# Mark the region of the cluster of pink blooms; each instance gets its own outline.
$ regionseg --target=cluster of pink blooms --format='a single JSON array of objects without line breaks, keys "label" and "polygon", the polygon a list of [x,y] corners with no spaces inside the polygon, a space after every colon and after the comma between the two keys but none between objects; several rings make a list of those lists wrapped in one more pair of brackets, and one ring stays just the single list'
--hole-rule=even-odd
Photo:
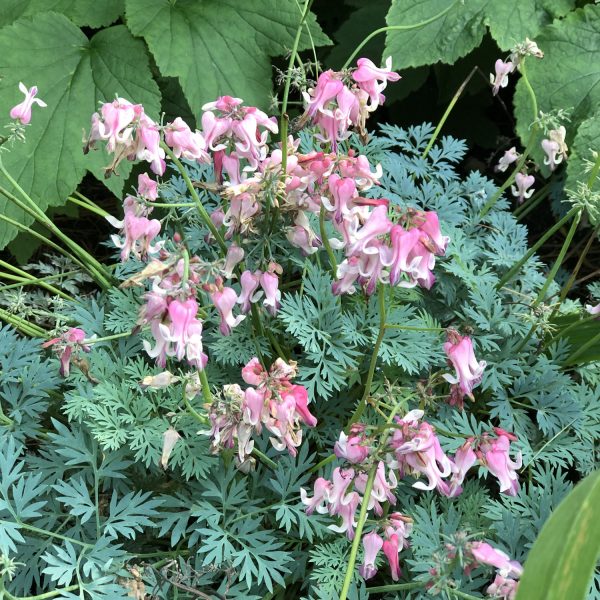
[{"label": "cluster of pink blooms", "polygon": [[294,457],[302,441],[301,423],[313,428],[317,424],[317,420],[309,411],[307,390],[301,385],[292,384],[291,380],[296,376],[296,364],[291,360],[289,364],[278,358],[267,372],[257,358],[253,358],[242,370],[242,378],[250,386],[244,390],[237,384],[224,386],[222,397],[215,397],[210,405],[206,406],[211,424],[212,451],[217,452],[224,448],[237,448],[237,460],[240,467],[248,464],[248,459],[254,447],[253,434],[261,434],[263,425],[270,434],[270,441],[277,450],[287,450]]},{"label": "cluster of pink blooms", "polygon": [[10,118],[20,122],[23,126],[29,124],[31,120],[31,112],[33,104],[36,104],[41,107],[45,107],[48,105],[43,101],[36,97],[38,90],[37,86],[33,86],[28,89],[21,81],[19,84],[19,89],[25,96],[24,100],[20,103],[14,106],[10,111]]},{"label": "cluster of pink blooms", "polygon": [[465,554],[465,559],[468,561],[465,567],[465,573],[468,575],[476,566],[490,566],[497,569],[497,573],[494,581],[486,590],[488,596],[501,600],[515,600],[518,584],[518,578],[520,578],[523,572],[523,567],[518,561],[512,560],[507,554],[485,542],[479,541],[475,541],[467,543]]},{"label": "cluster of pink blooms", "polygon": [[60,357],[60,374],[66,378],[70,372],[70,364],[74,351],[76,354],[81,350],[85,352],[90,352],[90,346],[83,343],[86,337],[85,332],[79,328],[71,328],[62,335],[62,336],[48,340],[42,344],[43,348],[53,347],[53,351]]},{"label": "cluster of pink blooms", "polygon": [[[475,438],[468,438],[452,458],[446,455],[432,425],[421,420],[424,413],[420,410],[412,410],[402,418],[396,417],[394,431],[383,450],[384,460],[375,457],[378,450],[368,436],[365,425],[358,423],[353,425],[348,435],[342,432],[334,448],[335,455],[350,464],[349,468],[339,467],[334,469],[331,480],[320,477],[315,481],[313,497],[309,497],[307,491],[301,488],[301,499],[308,515],[314,511],[340,518],[341,524],[328,526],[336,532],[345,532],[350,540],[354,537],[356,511],[363,501],[368,471],[377,459],[376,474],[367,507],[380,519],[386,512],[382,504],[396,505],[394,490],[402,478],[408,475],[419,477],[412,487],[421,490],[437,490],[446,497],[455,497],[463,491],[461,486],[468,471],[477,461],[499,479],[501,493],[514,496],[518,490],[517,469],[521,467],[520,453],[514,462],[510,457],[510,442],[516,440],[515,436],[499,428]],[[361,571],[365,579],[375,575],[374,558],[382,547],[390,563],[393,580],[399,578],[398,553],[404,547],[410,528],[406,528],[407,519],[394,512],[392,521],[384,519],[381,525],[384,539],[374,530],[363,539],[366,559]]]},{"label": "cluster of pink blooms", "polygon": [[443,374],[443,378],[451,384],[451,391],[449,401],[451,405],[457,405],[461,410],[463,407],[463,401],[465,396],[473,400],[472,390],[481,382],[484,370],[487,364],[485,361],[477,361],[474,353],[472,339],[467,336],[460,336],[455,330],[449,329],[447,333],[448,338],[443,347],[449,361],[455,369],[457,375]]},{"label": "cluster of pink blooms", "polygon": [[319,76],[316,86],[303,93],[307,108],[303,120],[310,120],[321,132],[320,139],[331,144],[335,151],[338,142],[345,139],[350,135],[349,128],[354,125],[360,134],[365,135],[365,122],[371,112],[386,101],[382,93],[389,81],[394,82],[400,80],[400,75],[391,70],[391,57],[388,57],[385,69],[376,67],[370,59],[362,58],[357,61],[358,68],[350,72],[335,72],[329,69]]}]

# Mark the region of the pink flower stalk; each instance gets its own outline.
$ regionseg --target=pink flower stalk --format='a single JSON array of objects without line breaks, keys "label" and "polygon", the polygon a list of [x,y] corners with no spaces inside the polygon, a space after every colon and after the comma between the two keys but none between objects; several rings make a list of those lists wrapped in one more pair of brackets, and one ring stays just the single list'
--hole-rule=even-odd
[{"label": "pink flower stalk", "polygon": [[476,562],[482,565],[489,565],[498,569],[500,574],[504,577],[520,577],[523,571],[523,567],[519,562],[510,560],[510,558],[507,554],[485,542],[476,541],[469,544],[468,551]]},{"label": "pink flower stalk", "polygon": [[21,81],[19,84],[19,90],[25,95],[25,99],[10,110],[10,118],[19,121],[21,124],[26,125],[30,123],[31,119],[31,113],[32,105],[36,104],[41,107],[45,107],[48,105],[43,101],[36,97],[38,90],[37,86],[33,86],[28,89]]},{"label": "pink flower stalk", "polygon": [[490,82],[493,86],[493,95],[496,95],[501,87],[507,87],[508,83],[508,75],[514,71],[517,65],[510,61],[505,62],[498,58],[495,63],[495,75],[490,73]]},{"label": "pink flower stalk", "polygon": [[272,315],[275,316],[280,306],[281,296],[281,292],[278,288],[279,282],[278,276],[273,272],[275,268],[271,271],[265,272],[260,275],[260,284],[265,294],[265,299],[262,303]]},{"label": "pink flower stalk", "polygon": [[363,536],[362,541],[364,549],[364,562],[359,568],[360,574],[366,581],[376,575],[378,569],[375,564],[376,558],[384,543],[383,539],[374,530]]},{"label": "pink flower stalk", "polygon": [[400,549],[399,539],[396,534],[392,534],[389,538],[384,541],[382,547],[383,551],[387,558],[390,566],[391,576],[394,581],[398,581],[400,577],[401,573],[399,562],[399,553]]},{"label": "pink flower stalk", "polygon": [[77,328],[71,328],[61,336],[47,341],[42,344],[43,349],[54,345],[54,351],[60,356],[60,374],[64,377],[68,377],[70,373],[70,363],[73,351],[83,350],[85,352],[89,352],[91,348],[87,345],[83,345],[86,336],[84,330]]},{"label": "pink flower stalk", "polygon": [[496,576],[492,584],[487,588],[486,592],[488,596],[497,600],[515,600],[519,583],[519,582],[508,577],[504,577],[497,573]]},{"label": "pink flower stalk", "polygon": [[232,328],[236,327],[240,322],[246,318],[244,314],[234,317],[232,311],[236,304],[237,300],[237,294],[232,288],[217,285],[215,290],[210,293],[211,300],[219,312],[221,319],[220,330],[223,335],[230,335]]},{"label": "pink flower stalk", "polygon": [[512,496],[517,495],[519,488],[518,477],[516,471],[522,467],[522,460],[521,451],[518,452],[516,460],[511,460],[509,454],[511,441],[515,441],[518,439],[512,434],[507,432],[500,428],[494,428],[497,438],[493,439],[486,434],[480,443],[477,454],[481,461],[499,481],[500,487],[500,492]]},{"label": "pink flower stalk", "polygon": [[495,170],[501,172],[505,172],[508,168],[508,167],[519,159],[520,155],[516,150],[516,147],[512,146],[509,150],[505,151],[504,155],[500,159],[497,166],[496,165]]},{"label": "pink flower stalk", "polygon": [[158,199],[158,183],[154,180],[149,177],[147,173],[143,173],[138,176],[138,194],[143,198],[148,201],[154,201]]},{"label": "pink flower stalk", "polygon": [[211,160],[206,152],[206,144],[201,132],[192,132],[189,126],[185,123],[181,117],[177,117],[172,123],[168,123],[165,128],[165,142],[172,148],[173,152],[177,158],[182,157],[189,160],[194,160],[201,162],[207,163]]},{"label": "pink flower stalk", "polygon": [[339,439],[334,446],[334,453],[338,458],[342,458],[353,464],[360,464],[366,459],[371,449],[366,445],[365,430],[365,426],[360,423],[354,423],[348,436],[341,430]]},{"label": "pink flower stalk", "polygon": [[379,105],[384,103],[385,97],[381,92],[386,88],[388,81],[395,82],[401,78],[400,75],[392,70],[392,60],[389,56],[385,62],[385,68],[379,68],[375,66],[373,62],[366,58],[360,58],[357,62],[358,68],[353,72],[352,77],[358,84],[359,88],[366,92],[369,96],[370,102],[367,107],[368,112],[374,111]]},{"label": "pink flower stalk", "polygon": [[535,190],[533,189],[529,189],[535,182],[535,177],[532,175],[528,175],[524,173],[517,173],[515,177],[516,187],[511,184],[511,193],[516,197],[519,204],[523,203],[525,199],[529,199]]},{"label": "pink flower stalk", "polygon": [[542,140],[541,144],[546,156],[544,159],[544,164],[548,165],[551,171],[555,170],[556,166],[566,159],[568,148],[565,142],[566,130],[564,126],[560,126],[559,129],[548,131],[549,138]]},{"label": "pink flower stalk", "polygon": [[454,393],[452,398],[462,409],[462,401],[465,396],[474,399],[472,391],[481,381],[483,372],[487,364],[484,360],[478,362],[474,354],[473,346],[471,338],[467,336],[460,336],[455,330],[448,330],[448,340],[443,346],[446,355],[456,371],[456,375],[444,374],[443,378],[447,381],[452,384]]}]

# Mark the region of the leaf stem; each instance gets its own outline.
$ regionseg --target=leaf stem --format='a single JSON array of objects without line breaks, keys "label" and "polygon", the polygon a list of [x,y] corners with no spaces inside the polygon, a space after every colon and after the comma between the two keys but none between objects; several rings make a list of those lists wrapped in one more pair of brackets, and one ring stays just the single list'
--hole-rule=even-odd
[{"label": "leaf stem", "polygon": [[477,70],[479,66],[475,66],[462,83],[454,95],[447,108],[435,129],[434,132],[421,156],[423,160],[427,157],[448,117],[453,109],[470,80]]},{"label": "leaf stem", "polygon": [[204,207],[190,179],[184,166],[181,162],[175,155],[169,146],[162,142],[161,141],[161,146],[165,151],[182,176],[190,194],[203,221],[217,242],[221,250],[223,255],[225,255],[227,251],[227,247],[223,238],[210,218],[210,216]]},{"label": "leaf stem", "polygon": [[373,38],[382,33],[389,31],[404,31],[421,28],[437,20],[442,17],[457,5],[460,0],[456,0],[442,11],[430,18],[420,22],[410,25],[393,25],[380,28],[374,31],[365,38],[356,48],[343,65],[342,70],[346,69],[364,46]]},{"label": "leaf stem", "polygon": [[319,216],[319,223],[320,233],[323,245],[327,253],[331,267],[332,277],[334,281],[337,279],[337,262],[333,251],[326,233],[325,222],[325,208],[323,204],[321,204]]}]

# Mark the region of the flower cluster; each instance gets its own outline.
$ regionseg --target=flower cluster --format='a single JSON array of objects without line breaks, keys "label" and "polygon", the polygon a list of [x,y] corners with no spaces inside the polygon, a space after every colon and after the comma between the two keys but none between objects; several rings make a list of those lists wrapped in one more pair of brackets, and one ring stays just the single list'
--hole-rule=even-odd
[{"label": "flower cluster", "polygon": [[225,386],[221,397],[215,397],[210,405],[206,406],[212,428],[208,433],[211,437],[212,449],[215,453],[224,448],[237,448],[237,458],[240,468],[249,465],[249,457],[254,447],[253,434],[261,434],[263,425],[270,434],[270,440],[274,448],[281,450],[286,449],[294,457],[302,441],[301,423],[313,428],[317,423],[317,419],[309,412],[307,390],[301,385],[292,384],[291,380],[296,376],[296,364],[291,360],[289,364],[278,358],[267,372],[257,358],[253,358],[242,370],[242,378],[250,386],[243,390],[237,383]]},{"label": "flower cluster", "polygon": [[521,467],[520,453],[514,462],[509,455],[511,442],[516,440],[515,436],[499,428],[475,438],[468,438],[452,458],[443,451],[433,425],[421,420],[424,414],[422,410],[411,410],[403,418],[395,417],[392,435],[382,443],[368,436],[366,425],[356,422],[347,434],[342,431],[334,447],[335,456],[345,461],[348,466],[339,466],[334,469],[330,480],[320,477],[315,481],[313,496],[309,497],[306,490],[301,489],[301,499],[308,515],[315,511],[342,519],[340,523],[328,527],[339,533],[345,532],[349,540],[355,537],[356,511],[365,501],[365,492],[369,470],[375,470],[371,494],[367,500],[367,510],[372,511],[375,519],[383,519],[378,525],[384,533],[384,539],[379,536],[376,528],[364,536],[365,562],[360,571],[366,579],[373,576],[376,571],[374,564],[375,557],[382,547],[390,563],[393,580],[399,577],[398,556],[410,531],[410,519],[396,513],[385,519],[384,504],[396,505],[395,489],[405,476],[413,476],[418,478],[412,487],[424,491],[435,489],[444,496],[455,497],[463,491],[461,486],[468,471],[477,461],[488,469],[500,482],[500,492],[515,496],[518,490],[517,469]]},{"label": "flower cluster", "polygon": [[385,97],[382,93],[388,81],[397,82],[401,77],[391,69],[391,56],[386,61],[386,69],[377,68],[369,59],[362,58],[357,61],[358,68],[350,72],[335,72],[329,69],[319,76],[316,86],[303,93],[307,108],[302,121],[311,121],[321,132],[319,138],[330,143],[335,151],[338,142],[345,139],[350,135],[349,128],[354,125],[362,136],[366,135],[365,122],[369,114],[385,101]]},{"label": "flower cluster", "polygon": [[71,328],[59,337],[54,338],[47,341],[42,344],[43,348],[53,347],[53,351],[60,357],[60,374],[66,378],[70,372],[70,363],[72,359],[78,355],[79,351],[87,352],[91,349],[89,345],[83,343],[86,337],[84,330],[77,328]]},{"label": "flower cluster", "polygon": [[452,384],[449,401],[451,405],[457,405],[461,410],[463,407],[463,401],[465,396],[473,400],[472,390],[481,382],[483,372],[487,364],[485,361],[478,361],[474,355],[473,344],[471,338],[467,336],[461,336],[454,330],[450,329],[447,331],[448,339],[444,345],[444,349],[449,361],[456,370],[456,375],[444,374],[443,376],[445,380]]}]

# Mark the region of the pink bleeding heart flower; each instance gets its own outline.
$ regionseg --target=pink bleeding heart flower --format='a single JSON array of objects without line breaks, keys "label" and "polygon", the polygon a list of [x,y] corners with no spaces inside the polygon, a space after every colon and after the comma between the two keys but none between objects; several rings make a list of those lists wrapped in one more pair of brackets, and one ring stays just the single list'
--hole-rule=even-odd
[{"label": "pink bleeding heart flower", "polygon": [[497,600],[515,600],[519,583],[519,582],[508,577],[504,577],[498,573],[495,578],[492,584],[487,588],[486,593],[489,596]]},{"label": "pink bleeding heart flower", "polygon": [[512,496],[517,495],[519,488],[518,477],[516,471],[522,467],[522,458],[520,450],[514,462],[509,455],[511,441],[516,441],[516,435],[507,432],[500,428],[494,428],[497,438],[493,439],[488,435],[485,435],[479,445],[478,454],[484,465],[486,465],[491,473],[499,480],[500,488],[500,492]]},{"label": "pink bleeding heart flower", "polygon": [[42,344],[43,348],[55,346],[54,350],[60,356],[60,374],[65,377],[68,377],[70,372],[70,362],[74,350],[80,349],[86,352],[90,352],[90,346],[82,344],[86,336],[84,330],[77,328],[71,328],[61,336],[47,341]]},{"label": "pink bleeding heart flower", "polygon": [[290,395],[294,400],[296,413],[298,414],[304,423],[310,427],[316,426],[318,420],[310,412],[308,408],[308,391],[302,385],[293,385],[288,392],[283,394],[281,398],[285,401]]},{"label": "pink bleeding heart flower", "polygon": [[496,165],[495,170],[501,172],[505,172],[511,164],[515,162],[519,159],[520,155],[516,150],[516,147],[512,146],[509,150],[505,151],[503,156],[500,159],[497,166]]},{"label": "pink bleeding heart flower", "polygon": [[462,406],[462,399],[466,396],[473,400],[472,390],[481,382],[484,370],[487,364],[484,360],[478,362],[474,354],[473,346],[471,338],[467,336],[461,336],[455,331],[450,329],[448,332],[448,340],[444,345],[444,350],[449,360],[456,370],[456,375],[444,374],[443,378],[455,387],[456,394],[455,399],[459,406]]},{"label": "pink bleeding heart flower", "polygon": [[358,68],[353,72],[352,77],[358,84],[359,88],[368,94],[370,101],[368,108],[369,112],[374,111],[379,105],[384,103],[385,97],[381,92],[386,88],[388,81],[395,82],[401,78],[400,75],[392,70],[392,60],[389,56],[385,62],[385,68],[379,68],[370,60],[366,58],[361,58],[357,60],[357,64]]},{"label": "pink bleeding heart flower", "polygon": [[41,107],[45,107],[48,105],[43,101],[36,97],[38,90],[37,86],[33,86],[28,89],[21,81],[19,84],[19,90],[25,95],[25,99],[10,110],[10,117],[13,119],[18,120],[21,124],[26,125],[30,123],[31,119],[31,113],[32,105],[36,104]]},{"label": "pink bleeding heart flower", "polygon": [[260,386],[265,384],[268,374],[260,363],[258,358],[254,357],[243,367],[241,372],[243,380],[250,385],[256,386]]},{"label": "pink bleeding heart flower", "polygon": [[600,303],[598,303],[598,304],[594,306],[595,305],[586,304],[585,306],[585,310],[591,315],[600,315]]},{"label": "pink bleeding heart flower", "polygon": [[452,477],[450,483],[449,497],[457,497],[462,491],[462,484],[469,469],[474,465],[477,460],[477,456],[472,448],[472,440],[469,439],[457,450],[452,463]]},{"label": "pink bleeding heart flower", "polygon": [[158,199],[158,183],[154,180],[149,177],[147,173],[143,173],[138,176],[138,194],[146,200],[150,201],[154,201]]},{"label": "pink bleeding heart flower", "polygon": [[225,264],[222,271],[226,278],[230,279],[233,275],[233,272],[238,263],[241,262],[244,257],[244,250],[235,244],[231,244],[228,249],[226,255]]},{"label": "pink bleeding heart flower", "polygon": [[384,543],[383,539],[374,530],[363,536],[362,541],[364,549],[364,562],[359,568],[360,575],[366,580],[372,578],[377,572],[377,568],[375,565],[376,558]]},{"label": "pink bleeding heart flower", "polygon": [[251,387],[245,390],[244,395],[244,399],[242,409],[244,416],[244,420],[249,424],[255,427],[258,433],[260,433],[262,428],[261,423],[263,417],[265,406],[265,390],[257,390]]},{"label": "pink bleeding heart flower", "polygon": [[468,549],[474,560],[479,564],[492,566],[498,569],[501,575],[505,577],[520,577],[523,571],[523,567],[519,562],[511,560],[507,554],[485,542],[478,541],[470,543]]},{"label": "pink bleeding heart flower", "polygon": [[177,117],[173,122],[167,124],[164,131],[165,135],[165,141],[173,150],[174,155],[178,158],[182,157],[189,160],[194,160],[201,162],[208,163],[210,159],[206,151],[206,143],[201,133],[197,131],[193,133],[189,126],[185,123],[181,117]]},{"label": "pink bleeding heart flower", "polygon": [[332,483],[328,480],[320,477],[315,481],[314,488],[313,497],[309,499],[308,494],[304,488],[300,488],[300,493],[301,501],[306,507],[306,514],[309,515],[316,509],[319,514],[324,514],[328,512],[328,509],[326,505],[329,501],[330,492],[332,488]]},{"label": "pink bleeding heart flower", "polygon": [[369,454],[370,448],[365,443],[365,425],[358,423],[353,424],[348,436],[341,430],[339,439],[334,446],[334,453],[338,458],[342,458],[353,464],[358,464],[363,462]]},{"label": "pink bleeding heart flower", "polygon": [[530,188],[535,182],[535,176],[520,172],[516,174],[515,179],[516,186],[511,185],[511,193],[516,197],[519,204],[523,203],[525,199],[530,198],[535,190]]},{"label": "pink bleeding heart flower", "polygon": [[330,514],[339,516],[343,519],[341,525],[329,525],[328,528],[337,533],[346,533],[348,540],[353,540],[355,535],[355,530],[356,524],[355,517],[356,511],[361,499],[357,492],[352,492],[344,497],[342,502],[338,504],[335,513],[330,510]]},{"label": "pink bleeding heart flower", "polygon": [[237,301],[237,295],[234,289],[228,287],[218,286],[217,289],[210,294],[211,300],[219,312],[221,319],[220,330],[223,335],[229,335],[232,329],[238,325],[241,321],[245,319],[245,315],[239,315],[234,318],[232,311]]},{"label": "pink bleeding heart flower", "polygon": [[265,298],[263,304],[273,316],[275,316],[280,306],[281,292],[278,288],[279,282],[278,276],[272,271],[261,273],[260,278],[260,284],[265,294]]},{"label": "pink bleeding heart flower", "polygon": [[516,66],[513,62],[509,61],[505,62],[498,58],[495,63],[495,74],[490,74],[490,82],[493,86],[493,95],[496,95],[501,87],[505,87],[509,84],[508,75],[514,71]]},{"label": "pink bleeding heart flower", "polygon": [[400,549],[398,536],[396,534],[392,534],[389,538],[384,541],[382,547],[384,553],[388,560],[393,581],[398,581],[400,577],[401,573],[399,562],[399,553]]},{"label": "pink bleeding heart flower", "polygon": [[555,170],[556,166],[562,162],[566,158],[567,154],[568,148],[565,142],[566,130],[564,126],[560,126],[559,128],[548,132],[548,139],[543,139],[541,143],[543,149],[546,154],[544,160],[544,164],[548,165],[551,170]]},{"label": "pink bleeding heart flower", "polygon": [[241,292],[236,301],[241,307],[240,309],[243,314],[247,314],[251,309],[251,304],[258,300],[260,292],[256,293],[259,287],[262,274],[261,270],[253,273],[247,270],[240,275]]}]

